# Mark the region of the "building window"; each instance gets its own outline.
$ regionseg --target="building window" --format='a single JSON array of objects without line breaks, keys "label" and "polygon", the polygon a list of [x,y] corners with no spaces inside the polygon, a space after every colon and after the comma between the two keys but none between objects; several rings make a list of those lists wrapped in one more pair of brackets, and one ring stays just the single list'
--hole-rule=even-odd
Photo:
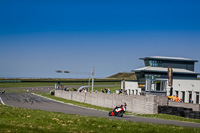
[{"label": "building window", "polygon": [[145,76],[143,72],[139,73],[136,73],[138,82],[141,83],[145,83]]},{"label": "building window", "polygon": [[192,103],[192,91],[189,91],[189,103]]},{"label": "building window", "polygon": [[150,66],[149,61],[150,60],[145,60],[145,66]]},{"label": "building window", "polygon": [[162,66],[163,61],[157,60],[144,60],[145,66],[150,66],[155,67]]},{"label": "building window", "polygon": [[196,92],[196,104],[199,104],[199,92]]},{"label": "building window", "polygon": [[155,83],[155,87],[156,89],[154,90],[158,91],[161,91],[161,81],[156,81]]},{"label": "building window", "polygon": [[162,76],[160,75],[155,75],[149,74],[145,74],[145,79],[155,80],[156,78],[160,78]]},{"label": "building window", "polygon": [[176,91],[176,95],[175,96],[179,97],[178,91]]},{"label": "building window", "polygon": [[185,92],[183,90],[182,95],[182,101],[185,102]]},{"label": "building window", "polygon": [[153,67],[157,67],[158,65],[158,61],[156,60],[149,60],[149,65]]}]

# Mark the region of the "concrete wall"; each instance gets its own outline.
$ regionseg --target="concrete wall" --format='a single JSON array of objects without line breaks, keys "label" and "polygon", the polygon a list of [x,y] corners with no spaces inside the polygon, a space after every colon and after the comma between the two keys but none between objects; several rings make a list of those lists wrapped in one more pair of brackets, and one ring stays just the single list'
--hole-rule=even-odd
[{"label": "concrete wall", "polygon": [[154,114],[158,112],[158,105],[166,105],[167,103],[167,97],[161,96],[149,95],[145,96],[135,95],[110,94],[100,93],[88,93],[72,91],[68,92],[66,91],[56,90],[55,92],[55,96],[60,97],[62,98],[76,101],[90,104],[104,107],[113,108],[117,105],[120,105],[124,103],[125,101],[127,104],[127,111],[134,112],[132,113],[149,114]]}]

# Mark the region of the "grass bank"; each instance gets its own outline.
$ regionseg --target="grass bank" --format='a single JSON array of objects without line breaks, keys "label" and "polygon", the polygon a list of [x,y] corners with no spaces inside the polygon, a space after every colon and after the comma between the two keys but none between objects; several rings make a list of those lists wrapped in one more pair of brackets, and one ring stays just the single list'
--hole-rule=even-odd
[{"label": "grass bank", "polygon": [[112,133],[119,132],[134,133],[132,132],[145,133],[149,132],[158,133],[167,133],[171,132],[176,133],[199,133],[200,129],[196,128],[181,127],[170,125],[163,125],[146,123],[142,123],[125,121],[108,119],[104,118],[94,117],[90,117],[74,115],[52,112],[37,110],[28,109],[11,107],[0,104],[0,133],[11,132],[19,133],[26,132],[31,132],[44,133],[57,132],[62,133],[62,132],[85,133],[89,133],[93,132],[98,133],[107,132]]}]

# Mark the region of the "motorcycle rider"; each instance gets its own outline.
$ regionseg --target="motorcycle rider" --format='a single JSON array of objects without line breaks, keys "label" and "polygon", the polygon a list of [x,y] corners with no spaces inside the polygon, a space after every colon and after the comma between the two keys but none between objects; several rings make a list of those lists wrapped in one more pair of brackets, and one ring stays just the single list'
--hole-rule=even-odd
[{"label": "motorcycle rider", "polygon": [[126,108],[127,104],[125,103],[124,102],[124,107],[123,108],[124,112],[126,112]]},{"label": "motorcycle rider", "polygon": [[123,104],[119,106],[116,106],[114,109],[114,114],[116,117],[118,112],[117,111],[122,108],[123,109],[123,113],[126,112],[126,106],[127,106],[125,102],[123,106]]}]

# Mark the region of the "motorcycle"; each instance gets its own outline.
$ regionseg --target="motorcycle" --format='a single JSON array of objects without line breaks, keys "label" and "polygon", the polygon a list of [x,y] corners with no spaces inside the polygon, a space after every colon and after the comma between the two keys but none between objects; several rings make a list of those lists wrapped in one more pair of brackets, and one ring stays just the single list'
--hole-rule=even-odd
[{"label": "motorcycle", "polygon": [[114,116],[123,117],[123,115],[126,111],[126,102],[125,105],[117,106],[113,109],[111,109],[111,111],[107,114],[110,116]]}]

